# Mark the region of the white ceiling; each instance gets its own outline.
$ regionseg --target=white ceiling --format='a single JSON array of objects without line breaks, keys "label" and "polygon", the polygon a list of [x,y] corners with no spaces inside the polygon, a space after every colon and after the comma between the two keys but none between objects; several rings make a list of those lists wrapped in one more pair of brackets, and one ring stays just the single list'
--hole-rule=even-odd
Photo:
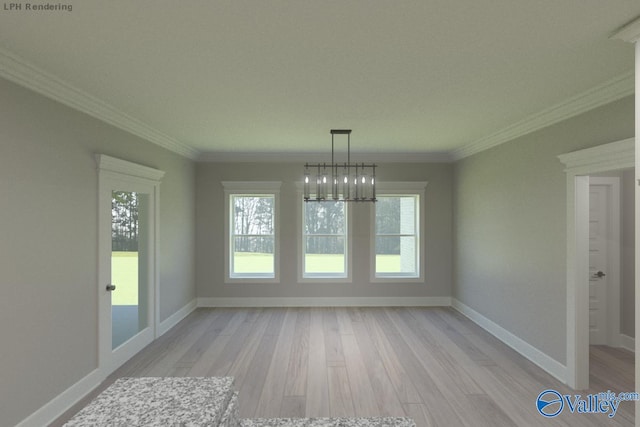
[{"label": "white ceiling", "polygon": [[58,3],[72,5],[72,11],[0,11],[0,74],[192,157],[213,158],[259,152],[275,156],[329,151],[331,128],[352,128],[352,152],[450,155],[493,144],[553,121],[560,108],[565,116],[632,93],[633,45],[609,38],[616,30],[640,14],[640,2],[636,0],[422,0],[418,1],[362,0],[244,0],[62,0]]}]

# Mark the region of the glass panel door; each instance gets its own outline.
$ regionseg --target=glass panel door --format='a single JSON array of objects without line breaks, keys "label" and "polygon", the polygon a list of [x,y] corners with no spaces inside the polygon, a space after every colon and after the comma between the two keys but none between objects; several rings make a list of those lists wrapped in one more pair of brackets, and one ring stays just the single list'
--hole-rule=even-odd
[{"label": "glass panel door", "polygon": [[111,216],[111,313],[112,329],[111,348],[116,349],[148,326],[149,255],[149,195],[144,193],[128,191],[112,191]]}]

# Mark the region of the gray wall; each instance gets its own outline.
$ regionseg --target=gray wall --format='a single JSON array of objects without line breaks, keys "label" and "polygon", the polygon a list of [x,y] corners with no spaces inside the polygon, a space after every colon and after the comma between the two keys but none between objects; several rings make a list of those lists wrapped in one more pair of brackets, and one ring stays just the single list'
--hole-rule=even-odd
[{"label": "gray wall", "polygon": [[634,136],[634,101],[632,96],[615,102],[456,162],[454,174],[454,297],[460,301],[560,362],[566,363],[566,177],[557,155]]},{"label": "gray wall", "polygon": [[[296,181],[301,181],[303,170],[302,164],[263,163],[259,164],[229,163],[202,163],[197,165],[197,292],[199,297],[398,297],[425,296],[451,296],[452,246],[452,164],[381,164],[377,172],[378,182],[389,181],[428,181],[425,198],[426,264],[426,279],[424,283],[369,283],[369,256],[370,204],[352,204],[354,222],[353,283],[298,283],[297,268],[298,229]],[[224,194],[221,181],[282,181],[280,208],[281,242],[281,283],[242,283],[224,284]]]},{"label": "gray wall", "polygon": [[92,371],[97,367],[97,174],[94,153],[103,153],[167,171],[161,186],[160,291],[160,318],[164,319],[195,298],[194,236],[195,232],[195,167],[193,162],[0,78],[0,272],[0,404],[0,426],[15,425]]}]

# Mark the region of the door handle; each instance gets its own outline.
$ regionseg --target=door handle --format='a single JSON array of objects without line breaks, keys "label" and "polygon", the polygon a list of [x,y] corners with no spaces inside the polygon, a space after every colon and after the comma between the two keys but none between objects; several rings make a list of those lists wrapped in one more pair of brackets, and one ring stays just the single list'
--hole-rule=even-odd
[{"label": "door handle", "polygon": [[602,271],[598,271],[591,276],[594,278],[602,278],[606,276],[606,274]]},{"label": "door handle", "polygon": [[109,284],[106,286],[106,290],[109,291],[114,291],[116,288],[117,287],[113,284]]}]

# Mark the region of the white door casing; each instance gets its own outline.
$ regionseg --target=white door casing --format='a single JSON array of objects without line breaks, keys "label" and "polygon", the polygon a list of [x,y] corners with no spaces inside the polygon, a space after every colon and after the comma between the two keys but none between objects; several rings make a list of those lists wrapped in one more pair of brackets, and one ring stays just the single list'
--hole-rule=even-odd
[{"label": "white door casing", "polygon": [[567,202],[567,322],[566,383],[572,388],[581,390],[589,388],[589,339],[588,316],[588,288],[589,266],[588,237],[589,175],[609,171],[635,167],[635,137],[624,140],[557,156],[565,166]]},{"label": "white door casing", "polygon": [[[159,210],[159,188],[164,172],[101,154],[95,156],[98,166],[98,228],[98,260],[99,368],[103,377],[107,376],[156,338],[159,322],[157,249],[159,230],[158,214]],[[148,222],[149,230],[146,242],[148,249],[148,256],[145,260],[147,271],[147,291],[145,300],[148,305],[146,326],[132,338],[116,348],[112,350],[112,309],[111,302],[112,294],[107,289],[107,285],[111,284],[111,270],[112,242],[111,231],[113,191],[125,191],[146,194],[149,202],[145,218]]]}]

